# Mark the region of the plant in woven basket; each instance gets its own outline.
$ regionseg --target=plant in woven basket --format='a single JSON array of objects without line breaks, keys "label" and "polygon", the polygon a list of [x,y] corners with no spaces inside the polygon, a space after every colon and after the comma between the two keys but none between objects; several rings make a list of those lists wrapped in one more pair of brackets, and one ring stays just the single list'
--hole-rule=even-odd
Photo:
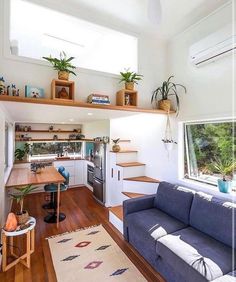
[{"label": "plant in woven basket", "polygon": [[[28,220],[29,214],[28,216],[28,212],[23,209],[24,207],[24,197],[31,192],[37,188],[38,187],[32,187],[32,185],[27,185],[27,186],[16,188],[15,189],[19,192],[15,194],[8,194],[13,198],[11,199],[16,200],[17,204],[20,205],[20,209],[16,214],[18,220],[20,224],[24,223]],[[23,220],[22,218],[23,216]]]},{"label": "plant in woven basket", "polygon": [[[171,81],[171,79],[175,76],[170,76],[167,80],[162,83],[162,86],[158,87],[153,93],[151,99],[151,103],[156,102],[158,102],[158,107],[163,110],[168,111],[166,112],[170,111],[171,106],[171,102],[168,98],[170,97],[168,96],[174,96],[176,99],[176,112],[178,116],[180,105],[178,92],[179,90],[178,89],[182,88],[186,94],[186,91],[187,93],[186,87],[181,84],[178,84]],[[159,100],[159,95],[161,98],[161,100]]]},{"label": "plant in woven basket", "polygon": [[125,69],[125,72],[120,72],[121,77],[120,82],[125,82],[125,88],[128,90],[133,90],[134,88],[134,84],[138,84],[138,81],[142,80],[143,75],[138,74],[135,72],[129,71],[129,69]]},{"label": "plant in woven basket", "polygon": [[71,62],[76,57],[69,57],[69,59],[64,51],[63,51],[61,52],[60,53],[60,57],[59,59],[54,57],[54,58],[50,56],[48,57],[43,57],[43,58],[52,64],[54,69],[58,71],[58,78],[63,80],[67,80],[69,79],[69,75],[70,73],[76,76],[76,73],[72,70],[76,69],[76,66],[72,65]]},{"label": "plant in woven basket", "polygon": [[120,142],[120,138],[116,139],[112,139],[113,144],[112,149],[113,152],[119,152],[120,150],[120,146],[117,144]]}]

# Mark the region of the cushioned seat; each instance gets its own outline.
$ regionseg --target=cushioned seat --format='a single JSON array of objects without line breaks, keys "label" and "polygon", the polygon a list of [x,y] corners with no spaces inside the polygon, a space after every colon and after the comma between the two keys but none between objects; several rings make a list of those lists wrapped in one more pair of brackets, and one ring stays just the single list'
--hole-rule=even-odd
[{"label": "cushioned seat", "polygon": [[[52,184],[54,183],[50,184],[44,186],[44,190],[47,192],[57,192],[58,186],[57,184]],[[68,186],[63,184],[60,184],[60,191],[64,191],[67,190]]]},{"label": "cushioned seat", "polygon": [[138,249],[141,254],[146,259],[151,263],[156,263],[157,256],[155,252],[150,252],[150,245],[155,251],[156,240],[167,234],[172,233],[185,227],[187,225],[178,220],[155,208],[149,209],[129,214],[126,217],[126,223],[129,226],[128,233],[129,242],[137,249]]},{"label": "cushioned seat", "polygon": [[183,273],[187,281],[195,282],[210,281],[228,273],[232,270],[232,249],[224,244],[201,232],[191,227],[189,227],[165,236],[161,238],[157,241],[156,248],[157,254],[170,265],[171,265],[174,271]]},{"label": "cushioned seat", "polygon": [[234,271],[224,275],[225,276],[220,277],[213,281],[214,282],[235,282],[236,280],[236,270],[234,270]]}]

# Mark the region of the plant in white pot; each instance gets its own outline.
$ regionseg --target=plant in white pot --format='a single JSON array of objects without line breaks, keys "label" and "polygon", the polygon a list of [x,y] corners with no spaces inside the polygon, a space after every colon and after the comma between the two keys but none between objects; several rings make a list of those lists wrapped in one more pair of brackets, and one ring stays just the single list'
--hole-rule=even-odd
[{"label": "plant in white pot", "polygon": [[72,57],[69,57],[69,59],[64,51],[63,50],[60,54],[60,59],[51,57],[51,55],[48,57],[43,57],[43,58],[52,64],[54,69],[58,71],[58,79],[63,80],[69,80],[69,74],[72,74],[76,76],[76,73],[72,70],[76,69],[76,66],[72,65],[71,62],[71,61],[76,58]]},{"label": "plant in white pot", "polygon": [[[162,86],[159,87],[153,92],[151,100],[151,103],[155,102],[158,106],[158,108],[167,111],[165,112],[169,112],[171,108],[171,100],[167,98],[171,97],[169,96],[174,96],[176,99],[176,112],[178,116],[180,104],[179,101],[179,97],[178,92],[179,88],[182,88],[186,94],[186,91],[187,93],[186,87],[180,84],[175,83],[170,80],[175,76],[170,76],[167,80],[162,83]],[[159,100],[159,95],[161,98],[161,100]]]},{"label": "plant in white pot", "polygon": [[138,74],[135,72],[129,71],[129,69],[125,69],[125,72],[120,72],[121,77],[120,82],[125,82],[125,89],[128,90],[134,90],[134,84],[138,84],[138,81],[142,80],[143,75]]},{"label": "plant in white pot", "polygon": [[213,164],[213,171],[221,174],[222,178],[221,178],[217,180],[218,184],[219,191],[225,193],[229,193],[231,190],[232,183],[232,179],[233,173],[236,168],[236,162],[233,160],[221,160],[220,158],[216,158],[214,162],[213,160],[212,166]]},{"label": "plant in white pot", "polygon": [[27,186],[16,188],[15,189],[19,192],[15,194],[8,194],[20,205],[20,209],[16,214],[16,216],[18,224],[24,224],[28,221],[29,217],[28,211],[24,210],[23,207],[24,201],[24,197],[38,187],[32,187],[32,185],[27,185]]}]

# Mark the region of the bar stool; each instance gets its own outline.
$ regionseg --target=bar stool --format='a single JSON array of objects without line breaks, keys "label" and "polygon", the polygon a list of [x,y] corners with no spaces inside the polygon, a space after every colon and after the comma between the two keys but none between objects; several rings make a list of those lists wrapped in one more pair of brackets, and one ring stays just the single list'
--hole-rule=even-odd
[{"label": "bar stool", "polygon": [[[57,221],[57,191],[58,187],[57,184],[50,184],[45,186],[44,188],[46,192],[50,192],[53,193],[53,206],[54,210],[53,213],[49,213],[44,219],[45,222],[48,223],[56,223]],[[69,172],[68,172],[65,170],[61,173],[64,178],[65,178],[65,182],[64,183],[60,185],[60,192],[66,191],[68,189],[69,183]],[[67,216],[63,213],[59,213],[59,222],[63,221],[66,217]]]},{"label": "bar stool", "polygon": [[[54,194],[52,191],[50,194],[50,202],[48,203],[43,204],[42,207],[44,209],[54,209],[54,200],[53,196],[54,198]],[[61,165],[58,169],[58,171],[61,175],[64,170],[65,172],[65,168],[62,166]],[[44,189],[46,193],[45,187],[44,185]],[[46,186],[48,186],[47,184]]]}]

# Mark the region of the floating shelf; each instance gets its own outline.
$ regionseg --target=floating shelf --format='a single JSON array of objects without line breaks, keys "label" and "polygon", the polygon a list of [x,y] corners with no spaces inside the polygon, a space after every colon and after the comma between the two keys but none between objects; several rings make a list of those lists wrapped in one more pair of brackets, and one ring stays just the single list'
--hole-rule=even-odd
[{"label": "floating shelf", "polygon": [[[37,104],[48,105],[64,106],[73,107],[88,108],[99,109],[103,109],[119,111],[134,112],[139,112],[157,114],[167,114],[167,112],[162,110],[154,109],[149,109],[133,107],[128,107],[109,105],[103,105],[91,104],[83,102],[77,101],[70,101],[62,100],[64,101],[59,100],[45,99],[28,98],[22,97],[17,97],[1,95],[0,97],[0,101],[14,102],[25,103]],[[175,111],[170,111],[170,115],[171,114],[175,113]]]},{"label": "floating shelf", "polygon": [[71,139],[56,139],[58,140],[50,139],[35,139],[27,140],[15,139],[16,142],[45,142],[52,141],[50,142],[65,141],[77,142],[81,141],[94,142],[94,140],[92,139],[77,139],[79,140],[75,139],[77,140]]},{"label": "floating shelf", "polygon": [[27,131],[22,130],[18,131],[14,131],[17,133],[80,133],[76,131],[69,131],[59,130],[61,131],[55,130],[50,131],[48,130],[35,130]]}]

